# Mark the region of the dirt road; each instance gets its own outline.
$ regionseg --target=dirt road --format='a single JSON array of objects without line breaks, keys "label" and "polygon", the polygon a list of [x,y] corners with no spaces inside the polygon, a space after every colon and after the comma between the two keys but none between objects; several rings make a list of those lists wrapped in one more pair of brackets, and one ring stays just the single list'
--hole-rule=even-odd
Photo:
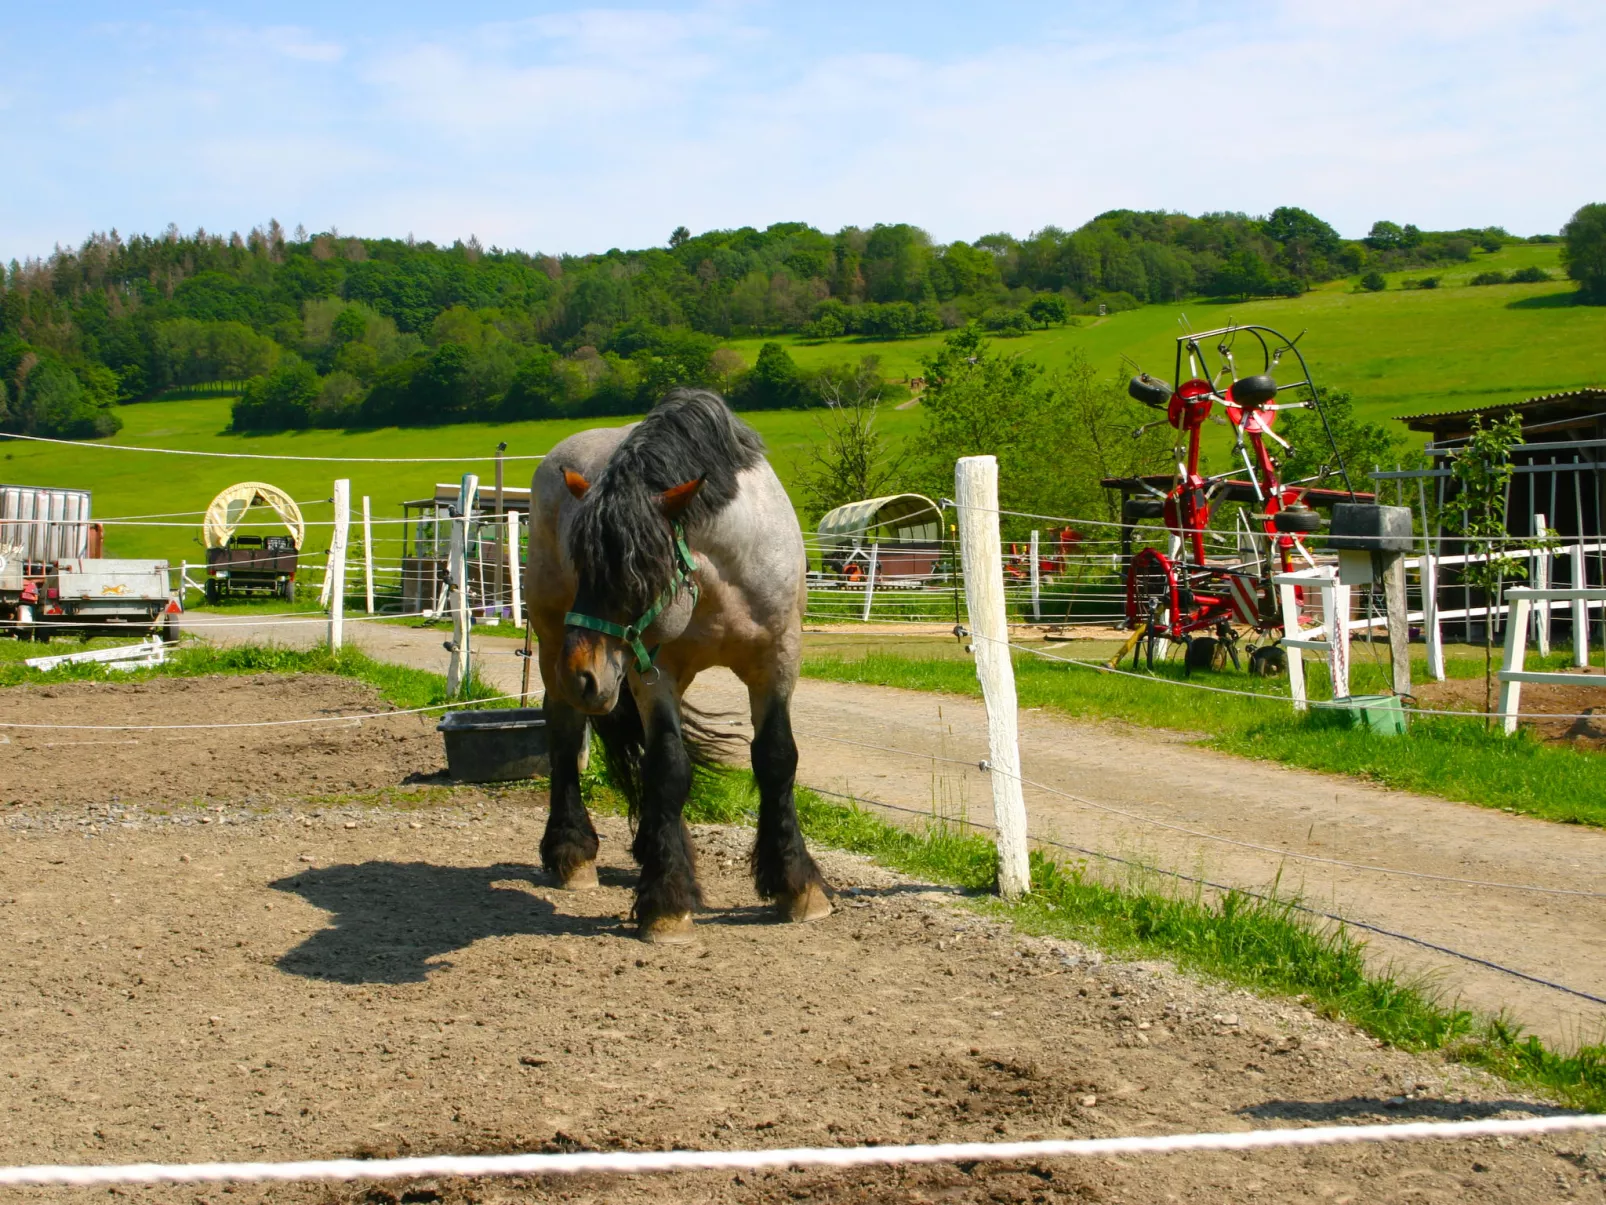
[{"label": "dirt road", "polygon": [[[753,895],[744,868],[752,830],[701,826],[693,833],[708,901],[691,947],[643,947],[626,922],[634,877],[623,820],[601,816],[600,889],[565,893],[531,864],[545,816],[539,792],[439,786],[441,751],[427,719],[399,716],[319,726],[316,737],[281,728],[115,734],[12,729],[0,755],[7,791],[0,832],[0,1164],[252,1160],[581,1149],[732,1149],[1234,1130],[1301,1124],[1542,1114],[1552,1110],[1473,1070],[1390,1049],[1298,1006],[1207,985],[1157,964],[1108,962],[1089,949],[1022,936],[954,904],[950,894],[833,851],[818,851],[838,898],[834,915],[806,926],[776,925]],[[159,1205],[231,1201],[315,1205],[561,1201],[835,1202],[844,1205],[940,1201],[1028,1205],[1056,1202],[1606,1202],[1606,1150],[1596,1137],[941,1167],[327,1187],[313,1184],[116,1188],[111,1197]],[[297,680],[214,678],[18,687],[0,693],[0,720],[39,723],[125,722],[157,708],[167,723],[198,723],[237,711],[245,695],[271,719],[315,709],[343,715],[378,709],[376,691],[352,681],[314,676]],[[7,1199],[88,1205],[107,1190],[12,1191]]]},{"label": "dirt road", "polygon": [[[1277,882],[1325,910],[1414,936],[1606,998],[1606,897],[1520,891],[1478,883],[1529,885],[1580,893],[1606,893],[1606,834],[1228,756],[1199,748],[1182,735],[1027,712],[1020,715],[1023,777],[1078,797],[1026,788],[1032,835],[1254,890]],[[804,679],[794,705],[803,781],[811,786],[917,811],[991,821],[990,786],[975,766],[986,756],[985,715],[978,700]],[[1430,974],[1466,1004],[1490,1012],[1509,1009],[1528,1027],[1557,1042],[1599,1041],[1606,1028],[1606,1008],[1450,957],[1373,934],[1373,956],[1412,972]],[[441,632],[359,623],[347,632],[376,657],[439,671],[445,669]],[[517,641],[476,635],[480,673],[497,685],[517,690]],[[720,672],[699,678],[690,696],[707,710],[740,715],[746,696],[734,678]],[[1276,850],[1445,878],[1414,878],[1308,862],[1159,827],[1160,823]],[[212,637],[317,640],[321,626],[299,628],[212,628]],[[193,629],[206,634],[208,617],[194,616]]]}]

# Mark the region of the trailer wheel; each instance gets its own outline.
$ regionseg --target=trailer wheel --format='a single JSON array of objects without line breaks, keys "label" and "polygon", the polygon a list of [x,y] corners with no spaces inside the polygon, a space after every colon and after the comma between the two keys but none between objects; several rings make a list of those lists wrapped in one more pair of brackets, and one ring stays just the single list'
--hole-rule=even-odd
[{"label": "trailer wheel", "polygon": [[280,596],[287,601],[293,602],[295,595],[295,587],[294,580],[287,578],[282,583],[278,591]]},{"label": "trailer wheel", "polygon": [[180,638],[180,629],[179,616],[175,614],[168,614],[161,625],[161,637],[165,645],[172,645],[177,644]]},{"label": "trailer wheel", "polygon": [[217,605],[221,597],[221,590],[216,578],[208,578],[205,584],[204,593],[206,601],[209,605]]}]

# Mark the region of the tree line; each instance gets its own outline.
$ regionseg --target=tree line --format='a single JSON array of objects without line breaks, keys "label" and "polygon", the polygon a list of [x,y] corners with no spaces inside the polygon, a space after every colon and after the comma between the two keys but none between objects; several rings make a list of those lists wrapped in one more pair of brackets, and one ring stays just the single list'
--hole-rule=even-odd
[{"label": "tree line", "polygon": [[10,263],[0,290],[0,429],[81,438],[118,430],[117,403],[153,397],[175,387],[222,381],[241,390],[233,421],[242,430],[640,413],[674,384],[711,384],[747,407],[806,404],[823,396],[819,379],[799,372],[779,344],[767,345],[750,366],[719,342],[733,336],[790,333],[821,340],[850,335],[887,339],[976,326],[1001,336],[1077,320],[1076,315],[1207,296],[1250,297],[1292,293],[1343,275],[1463,259],[1513,238],[1498,228],[1438,233],[1380,221],[1364,240],[1343,240],[1328,223],[1300,208],[1281,207],[1264,216],[1111,211],[1070,232],[1051,226],[1022,239],[1001,233],[940,245],[916,226],[900,223],[826,233],[802,223],[672,235],[664,247],[556,256],[482,246],[474,237],[451,245],[284,230],[277,222],[240,234],[166,232],[122,238],[114,230],[42,259]]}]

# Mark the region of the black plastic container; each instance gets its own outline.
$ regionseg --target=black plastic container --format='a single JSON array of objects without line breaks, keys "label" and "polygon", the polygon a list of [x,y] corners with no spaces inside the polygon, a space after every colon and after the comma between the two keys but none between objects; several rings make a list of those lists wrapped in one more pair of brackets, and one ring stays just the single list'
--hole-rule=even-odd
[{"label": "black plastic container", "polygon": [[450,778],[466,782],[500,782],[547,776],[549,772],[548,740],[542,711],[538,708],[511,708],[449,712],[436,727],[443,734]]}]

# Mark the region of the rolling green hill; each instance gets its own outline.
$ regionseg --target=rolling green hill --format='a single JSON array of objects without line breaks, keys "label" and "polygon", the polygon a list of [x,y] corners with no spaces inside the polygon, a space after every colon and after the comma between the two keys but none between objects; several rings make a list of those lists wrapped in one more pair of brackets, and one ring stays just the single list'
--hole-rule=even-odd
[{"label": "rolling green hill", "polygon": [[[1386,292],[1360,293],[1354,280],[1335,281],[1295,298],[1226,303],[1197,300],[1177,305],[1156,305],[1000,341],[1000,345],[1047,366],[1062,363],[1075,348],[1084,351],[1101,370],[1116,374],[1125,355],[1163,378],[1172,375],[1174,339],[1184,319],[1192,330],[1214,329],[1233,320],[1265,323],[1293,336],[1309,328],[1301,346],[1319,383],[1353,391],[1362,415],[1375,420],[1413,413],[1494,404],[1606,381],[1606,307],[1572,306],[1573,286],[1561,278],[1556,245],[1516,245],[1491,253],[1476,252],[1470,262],[1452,268],[1391,273]],[[805,369],[879,354],[883,375],[899,380],[921,372],[921,359],[940,345],[940,334],[891,342],[847,339],[811,343],[792,336],[729,342],[751,364],[764,342],[779,341]],[[1529,265],[1545,268],[1558,278],[1545,283],[1472,286],[1468,282],[1481,271],[1509,272]],[[1438,289],[1403,290],[1401,281],[1440,274]]]}]

